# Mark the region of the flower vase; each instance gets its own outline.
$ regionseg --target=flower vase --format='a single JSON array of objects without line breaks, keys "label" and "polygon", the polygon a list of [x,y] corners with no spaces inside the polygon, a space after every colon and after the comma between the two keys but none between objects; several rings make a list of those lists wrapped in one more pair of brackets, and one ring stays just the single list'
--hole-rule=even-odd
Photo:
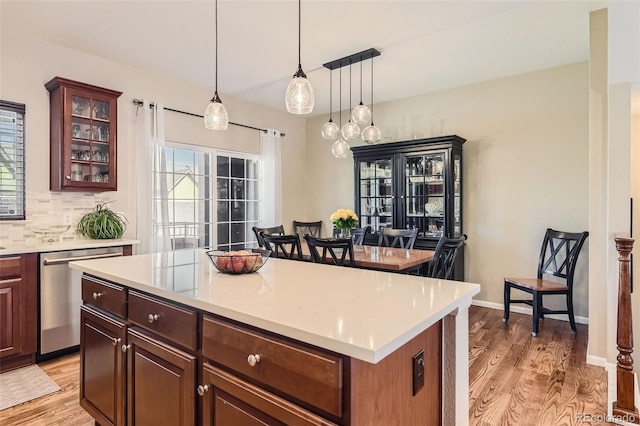
[{"label": "flower vase", "polygon": [[340,228],[340,238],[346,239],[350,238],[350,229],[352,228]]}]

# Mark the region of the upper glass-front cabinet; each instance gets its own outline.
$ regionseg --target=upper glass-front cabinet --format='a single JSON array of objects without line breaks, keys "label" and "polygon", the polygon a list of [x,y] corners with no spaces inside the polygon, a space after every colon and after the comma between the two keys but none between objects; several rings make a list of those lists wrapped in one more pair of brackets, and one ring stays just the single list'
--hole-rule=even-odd
[{"label": "upper glass-front cabinet", "polygon": [[381,227],[412,229],[418,229],[418,238],[416,248],[433,249],[442,235],[456,237],[462,235],[462,145],[466,140],[455,135],[383,144],[372,146],[360,146],[352,148],[354,154],[356,189],[356,213],[360,216],[360,226],[371,225],[373,233],[378,232]]},{"label": "upper glass-front cabinet", "polygon": [[57,77],[45,85],[50,92],[51,137],[50,190],[104,191],[117,189],[116,162],[117,99],[122,93]]}]

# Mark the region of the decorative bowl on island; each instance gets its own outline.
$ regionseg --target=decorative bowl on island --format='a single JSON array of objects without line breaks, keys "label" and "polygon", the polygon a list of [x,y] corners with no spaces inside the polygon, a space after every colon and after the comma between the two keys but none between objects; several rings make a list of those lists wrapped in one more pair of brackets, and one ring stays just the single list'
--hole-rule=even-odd
[{"label": "decorative bowl on island", "polygon": [[271,253],[269,250],[258,250],[251,252],[245,250],[225,252],[221,251],[211,250],[206,252],[209,259],[219,272],[231,274],[245,274],[258,271],[267,261]]}]

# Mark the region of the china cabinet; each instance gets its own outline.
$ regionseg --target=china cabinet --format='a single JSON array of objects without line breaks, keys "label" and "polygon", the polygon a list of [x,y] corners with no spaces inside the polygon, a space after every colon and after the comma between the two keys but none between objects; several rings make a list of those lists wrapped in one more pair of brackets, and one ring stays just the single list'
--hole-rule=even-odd
[{"label": "china cabinet", "polygon": [[55,191],[104,191],[117,189],[116,145],[117,123],[117,100],[121,93],[116,91],[57,77],[44,85],[50,93],[50,190]]},{"label": "china cabinet", "polygon": [[[418,237],[415,244],[415,248],[434,250],[441,236],[456,237],[463,235],[462,217],[462,144],[467,140],[455,135],[363,146],[353,147],[355,175],[355,207],[362,227],[370,225],[374,232],[364,243],[377,244],[379,228],[385,227],[407,229],[418,228]],[[462,280],[463,254],[456,261],[456,279]]]}]

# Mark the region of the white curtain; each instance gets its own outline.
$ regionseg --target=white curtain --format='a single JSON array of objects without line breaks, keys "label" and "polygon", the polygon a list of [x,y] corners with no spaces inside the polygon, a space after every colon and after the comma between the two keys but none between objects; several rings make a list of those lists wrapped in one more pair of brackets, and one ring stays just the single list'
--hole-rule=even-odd
[{"label": "white curtain", "polygon": [[262,171],[262,207],[263,211],[261,225],[263,227],[270,227],[283,224],[282,209],[282,185],[281,162],[281,132],[273,129],[267,129],[267,132],[260,132],[260,140]]},{"label": "white curtain", "polygon": [[[162,104],[155,102],[144,100],[143,105],[138,107],[136,115],[136,142],[137,196],[137,239],[141,241],[136,250],[139,254],[171,251],[168,203],[168,194],[166,174],[166,161],[164,151],[165,142],[164,129],[164,109]],[[153,193],[157,195],[155,201]]]}]

